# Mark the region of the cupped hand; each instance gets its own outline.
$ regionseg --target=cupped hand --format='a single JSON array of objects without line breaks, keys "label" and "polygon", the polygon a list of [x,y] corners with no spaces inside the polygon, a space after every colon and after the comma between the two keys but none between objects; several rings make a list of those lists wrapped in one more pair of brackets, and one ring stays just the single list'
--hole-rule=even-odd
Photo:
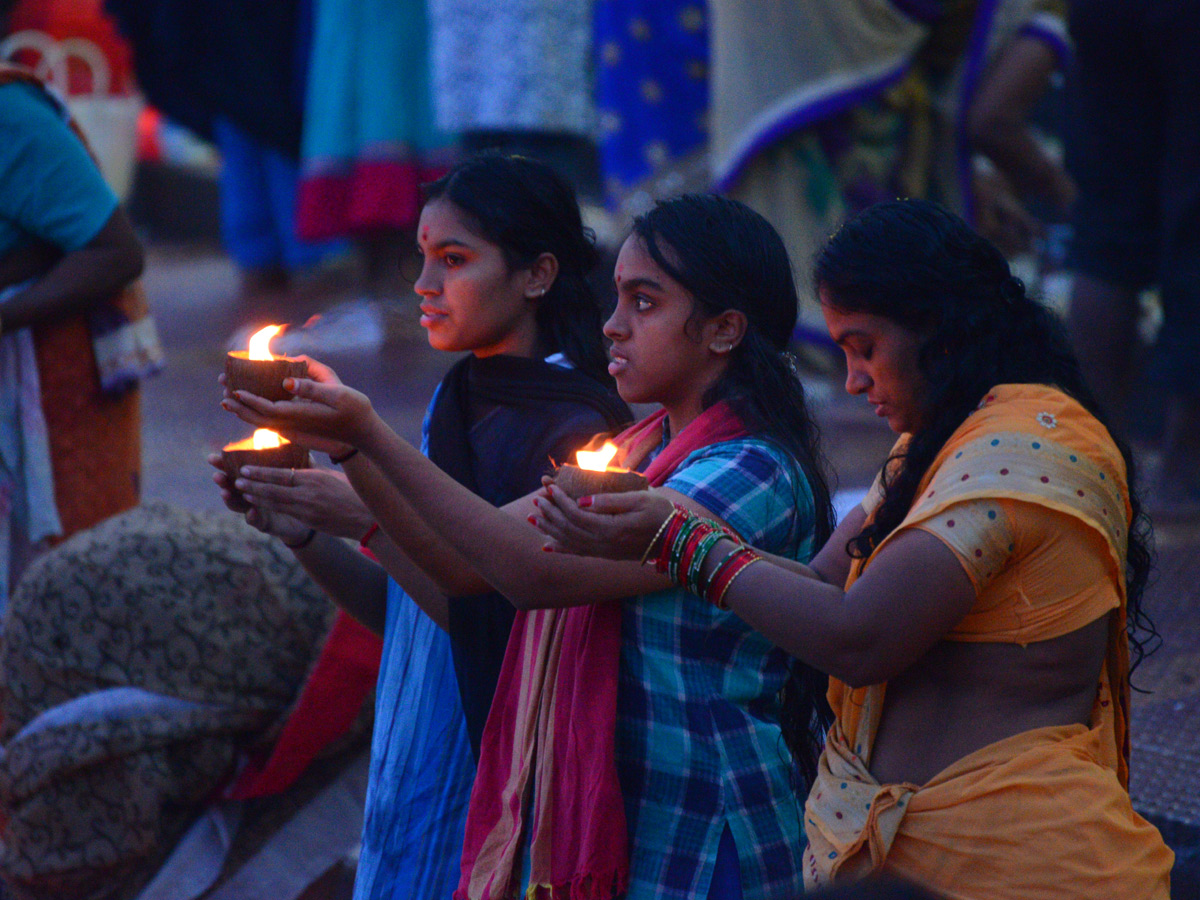
[{"label": "cupped hand", "polygon": [[533,517],[535,526],[550,538],[546,549],[579,555],[619,560],[640,560],[663,523],[673,512],[673,501],[654,490],[594,495],[578,504],[546,477],[535,501],[537,510]]},{"label": "cupped hand", "polygon": [[282,514],[328,534],[358,540],[375,520],[342,473],[324,469],[287,469],[244,466],[234,484],[251,507],[271,515]]},{"label": "cupped hand", "polygon": [[[234,491],[224,470],[221,455],[213,453],[208,456],[207,460],[217,471],[213,474],[213,479],[220,489],[223,502],[232,511],[244,514],[246,522],[261,532],[277,537],[287,543],[296,543],[304,539],[312,526],[298,519],[283,513],[253,506],[240,498]],[[290,473],[291,469],[279,471]]]},{"label": "cupped hand", "polygon": [[374,411],[366,395],[342,384],[331,368],[309,358],[309,377],[300,379],[288,378],[282,383],[295,399],[272,402],[239,389],[222,400],[222,407],[256,427],[269,428],[305,446],[337,456],[343,455],[357,445],[372,423]]}]

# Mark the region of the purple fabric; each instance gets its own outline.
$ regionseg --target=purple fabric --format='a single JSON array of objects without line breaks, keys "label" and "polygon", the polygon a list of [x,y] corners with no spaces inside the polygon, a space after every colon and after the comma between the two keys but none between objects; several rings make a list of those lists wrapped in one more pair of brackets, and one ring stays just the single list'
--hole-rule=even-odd
[{"label": "purple fabric", "polygon": [[843,111],[855,105],[875,97],[902,79],[910,67],[910,60],[905,60],[903,64],[881,76],[838,92],[824,96],[809,104],[798,107],[760,133],[734,161],[727,172],[717,180],[714,189],[719,192],[729,191],[752,158],[760,152],[790,134]]},{"label": "purple fabric", "polygon": [[1062,34],[1050,28],[1043,27],[1035,22],[1031,22],[1021,27],[1018,32],[1019,36],[1033,37],[1048,44],[1057,57],[1059,67],[1065,69],[1070,60],[1071,54],[1070,44],[1065,40]]},{"label": "purple fabric", "polygon": [[955,129],[956,166],[962,201],[964,219],[974,226],[976,213],[972,189],[972,173],[970,144],[967,132],[967,121],[972,100],[981,78],[987,50],[988,41],[999,0],[980,0],[966,52],[966,65],[960,91],[960,98]]}]

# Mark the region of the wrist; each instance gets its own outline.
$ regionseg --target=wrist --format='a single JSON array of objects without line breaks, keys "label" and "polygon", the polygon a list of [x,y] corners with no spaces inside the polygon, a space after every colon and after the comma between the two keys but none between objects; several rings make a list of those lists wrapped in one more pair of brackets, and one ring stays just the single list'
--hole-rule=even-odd
[{"label": "wrist", "polygon": [[386,433],[390,430],[380,417],[372,409],[366,422],[352,437],[351,443],[365,455],[372,458],[377,455],[382,447],[386,445]]},{"label": "wrist", "polygon": [[310,528],[299,540],[291,541],[281,538],[281,540],[288,549],[295,551],[301,550],[309,546],[314,541],[318,531],[314,528]]},{"label": "wrist", "polygon": [[363,532],[359,542],[361,548],[366,549],[375,535],[379,532],[380,528],[378,522],[372,522],[368,528]]}]

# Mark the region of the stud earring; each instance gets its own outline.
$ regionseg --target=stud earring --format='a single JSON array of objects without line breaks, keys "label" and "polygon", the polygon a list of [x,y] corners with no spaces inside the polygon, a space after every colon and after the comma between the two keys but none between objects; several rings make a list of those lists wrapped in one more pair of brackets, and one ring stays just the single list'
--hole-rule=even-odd
[{"label": "stud earring", "polygon": [[709,348],[714,352],[720,354],[728,353],[732,346],[728,344],[714,344]]}]

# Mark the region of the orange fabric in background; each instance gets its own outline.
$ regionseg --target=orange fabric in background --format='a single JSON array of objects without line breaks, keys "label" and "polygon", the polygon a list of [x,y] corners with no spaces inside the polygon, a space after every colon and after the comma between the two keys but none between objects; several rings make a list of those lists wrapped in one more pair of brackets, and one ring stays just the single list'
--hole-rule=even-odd
[{"label": "orange fabric in background", "polygon": [[89,329],[82,315],[34,327],[34,337],[42,400],[49,441],[56,501],[63,528],[62,539],[138,504],[141,464],[140,443],[140,392],[136,388],[114,397],[101,393]]},{"label": "orange fabric in background", "polygon": [[[1077,897],[1168,898],[1172,855],[1155,828],[1133,811],[1128,793],[1128,648],[1125,626],[1124,560],[1129,514],[1123,459],[1104,428],[1077,403],[1055,389],[1033,385],[1005,385],[996,387],[944,446],[926,474],[912,510],[895,532],[927,522],[956,503],[982,498],[1011,499],[1053,510],[1102,539],[1110,552],[1110,575],[1121,599],[1109,628],[1109,644],[1090,724],[1034,729],[988,745],[951,765],[925,784],[878,784],[868,770],[886,695],[886,683],[857,689],[831,678],[829,697],[836,716],[806,808],[805,823],[810,843],[803,862],[807,888],[851,880],[879,871],[916,881],[954,900],[1026,900]],[[1053,617],[1028,617],[1025,630],[1013,634],[1013,602],[1036,602],[1041,598],[988,592],[1011,591],[1012,581],[1001,576],[982,588],[977,604],[946,640],[1031,643],[1053,637]],[[847,590],[871,561],[856,561]],[[1111,606],[1097,603],[1092,620]]]}]

